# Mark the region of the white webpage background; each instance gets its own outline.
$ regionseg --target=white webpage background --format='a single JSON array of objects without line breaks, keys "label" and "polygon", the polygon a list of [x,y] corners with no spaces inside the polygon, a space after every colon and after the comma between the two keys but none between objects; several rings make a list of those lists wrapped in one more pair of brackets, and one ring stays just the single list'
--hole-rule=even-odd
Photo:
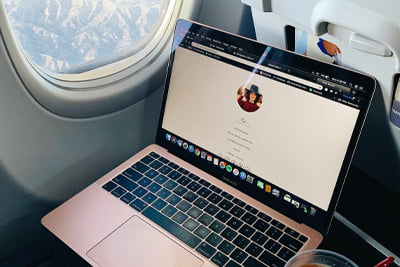
[{"label": "white webpage background", "polygon": [[[166,106],[162,127],[209,151],[232,161],[264,179],[296,195],[321,208],[327,210],[353,129],[358,114],[358,110],[249,72],[180,47],[176,50]],[[264,99],[261,106],[256,112],[246,112],[237,104],[236,95],[238,88],[245,84],[257,84]]]}]

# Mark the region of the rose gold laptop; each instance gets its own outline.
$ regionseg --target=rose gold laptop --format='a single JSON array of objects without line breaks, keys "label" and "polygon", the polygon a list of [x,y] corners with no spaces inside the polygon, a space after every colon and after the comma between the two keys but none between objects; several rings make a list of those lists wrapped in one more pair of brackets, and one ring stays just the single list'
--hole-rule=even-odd
[{"label": "rose gold laptop", "polygon": [[45,216],[41,223],[88,262],[96,266],[194,266],[283,266],[287,260],[297,252],[318,247],[328,230],[375,87],[375,79],[340,67],[324,63],[186,20],[179,20],[176,25],[161,114],[155,144],[146,148]]}]

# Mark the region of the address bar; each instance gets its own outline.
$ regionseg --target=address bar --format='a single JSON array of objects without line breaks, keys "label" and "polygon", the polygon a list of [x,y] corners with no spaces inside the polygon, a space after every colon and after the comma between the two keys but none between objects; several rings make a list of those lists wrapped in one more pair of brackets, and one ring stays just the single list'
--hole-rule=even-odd
[{"label": "address bar", "polygon": [[255,68],[283,77],[302,84],[307,86],[318,90],[322,90],[323,86],[319,84],[311,82],[307,80],[283,73],[271,68],[259,65],[253,62],[246,60],[242,58],[236,57],[230,54],[214,49],[198,43],[196,42],[192,42],[192,46],[196,48],[204,50],[224,57],[241,63],[249,66]]}]

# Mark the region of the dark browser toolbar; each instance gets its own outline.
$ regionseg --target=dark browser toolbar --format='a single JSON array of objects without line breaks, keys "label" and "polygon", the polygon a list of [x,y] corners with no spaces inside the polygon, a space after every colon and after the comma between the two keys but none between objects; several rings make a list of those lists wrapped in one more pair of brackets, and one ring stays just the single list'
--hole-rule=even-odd
[{"label": "dark browser toolbar", "polygon": [[[192,31],[187,33],[179,45],[184,48],[189,49],[206,56],[232,64],[244,69],[250,70],[257,74],[265,77],[297,88],[341,103],[356,108],[362,103],[363,86],[345,81],[336,79],[332,77],[313,70],[309,71],[306,67],[304,71],[287,64],[286,66],[273,58],[279,59],[289,53],[282,54],[282,51],[263,45],[258,44],[250,47],[246,46],[246,40],[244,39],[243,43],[233,43],[233,40],[217,39],[214,37]],[[286,60],[286,62],[290,63],[290,60]]]}]

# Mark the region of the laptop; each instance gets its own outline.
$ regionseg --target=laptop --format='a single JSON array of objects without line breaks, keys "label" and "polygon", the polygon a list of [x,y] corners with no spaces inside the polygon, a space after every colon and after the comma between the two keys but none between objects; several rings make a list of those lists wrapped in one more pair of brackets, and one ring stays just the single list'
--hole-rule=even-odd
[{"label": "laptop", "polygon": [[147,147],[46,215],[42,220],[42,224],[93,266],[182,266],[186,267],[207,266],[283,266],[288,259],[300,251],[317,248],[327,232],[375,89],[375,78],[338,66],[322,62],[187,20],[179,19],[176,24],[159,123],[155,143]]}]

